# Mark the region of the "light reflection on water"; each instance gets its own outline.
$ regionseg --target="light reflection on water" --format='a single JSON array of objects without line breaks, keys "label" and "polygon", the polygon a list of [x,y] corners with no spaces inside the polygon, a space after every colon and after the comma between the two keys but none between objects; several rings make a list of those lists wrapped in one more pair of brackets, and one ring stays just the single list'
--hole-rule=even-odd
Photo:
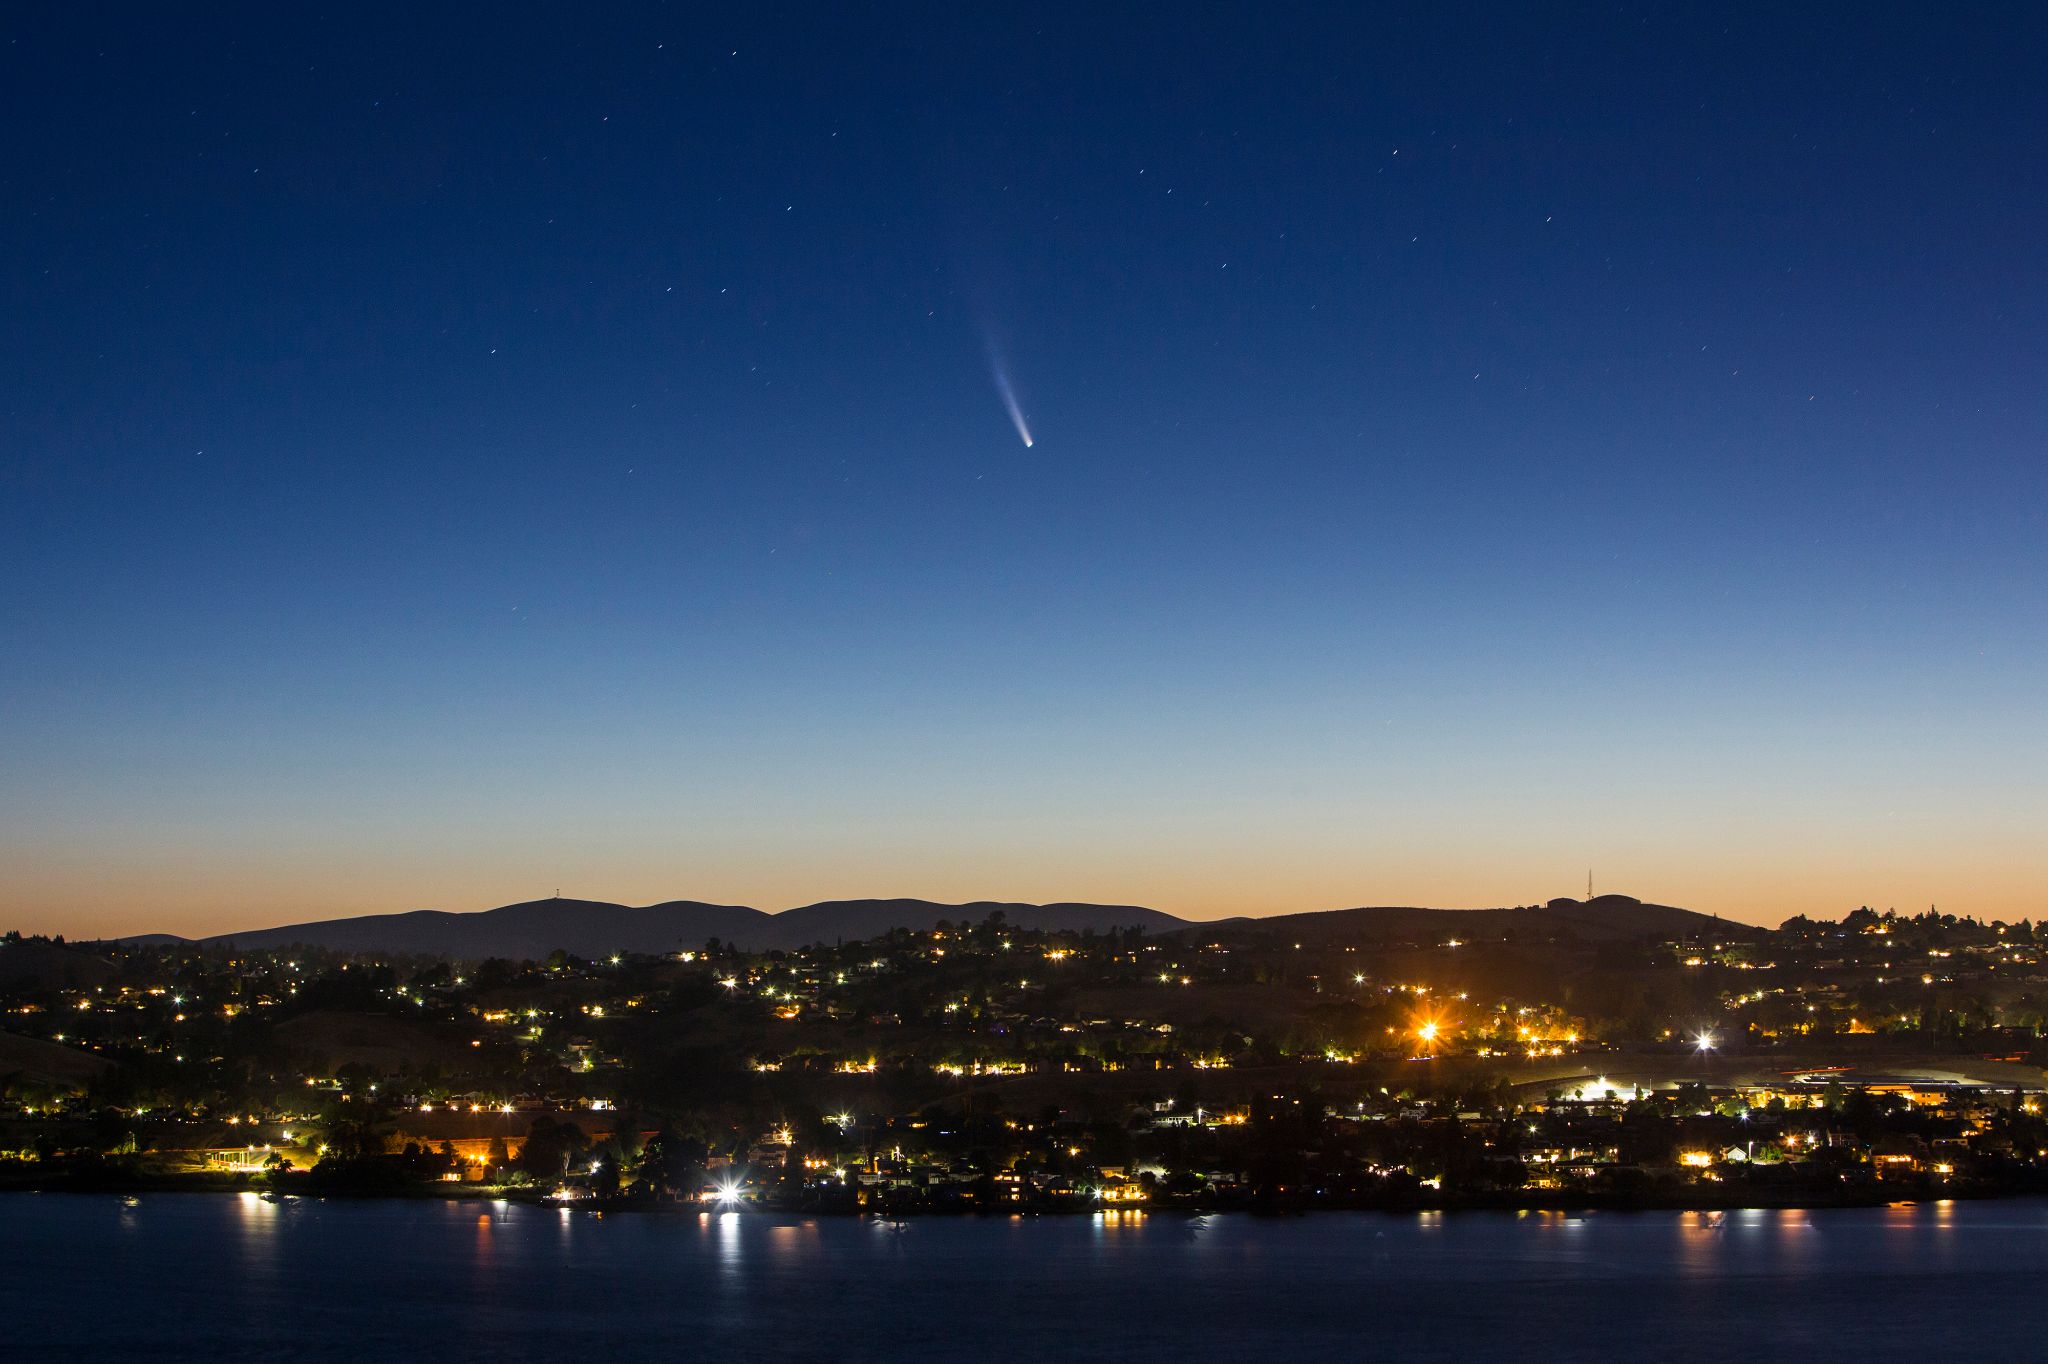
[{"label": "light reflection on water", "polygon": [[[1813,1364],[1943,1357],[1949,1322],[1969,1320],[1973,1347],[2029,1358],[2048,1321],[2032,1283],[2048,1249],[2048,1204],[1931,1203],[1864,1210],[1701,1213],[1332,1215],[1279,1219],[1116,1210],[1089,1216],[854,1220],[731,1212],[609,1216],[498,1203],[284,1201],[173,1195],[118,1198],[21,1194],[0,1202],[13,1264],[0,1281],[12,1359],[329,1360],[441,1356],[546,1361],[599,1344],[609,1360],[672,1358],[892,1360],[921,1355],[999,1359],[1319,1360],[1407,1352],[1553,1360],[1612,1359],[1619,1329],[1652,1332],[1660,1359],[1754,1359],[1757,1341]],[[1938,1318],[1901,1312],[1912,1301],[1940,1303]]]}]

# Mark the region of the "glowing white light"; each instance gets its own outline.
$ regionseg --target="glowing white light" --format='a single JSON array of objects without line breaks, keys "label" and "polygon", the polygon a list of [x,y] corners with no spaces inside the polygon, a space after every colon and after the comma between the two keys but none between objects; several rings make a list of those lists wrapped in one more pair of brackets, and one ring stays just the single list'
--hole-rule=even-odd
[{"label": "glowing white light", "polygon": [[1035,444],[1007,371],[1006,363],[994,339],[991,335],[986,341],[992,376],[1016,432],[1027,449]]}]

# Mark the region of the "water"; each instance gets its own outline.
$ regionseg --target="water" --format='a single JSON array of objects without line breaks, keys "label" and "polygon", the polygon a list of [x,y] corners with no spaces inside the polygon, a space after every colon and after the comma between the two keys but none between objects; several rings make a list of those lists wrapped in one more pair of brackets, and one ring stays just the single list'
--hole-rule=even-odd
[{"label": "water", "polygon": [[901,1225],[766,1215],[605,1216],[460,1202],[283,1202],[204,1195],[91,1196],[10,1194],[0,1198],[0,1307],[10,1361],[491,1359],[495,1361],[632,1360],[1318,1360],[1368,1357],[1565,1360],[1927,1361],[1957,1354],[2024,1360],[2048,1337],[2048,1310],[2036,1288],[2048,1255],[2048,1204],[2032,1201],[1850,1210],[1728,1213],[1718,1226],[1699,1213],[1331,1215],[1286,1220],[1125,1214],[1028,1219],[931,1218]]}]

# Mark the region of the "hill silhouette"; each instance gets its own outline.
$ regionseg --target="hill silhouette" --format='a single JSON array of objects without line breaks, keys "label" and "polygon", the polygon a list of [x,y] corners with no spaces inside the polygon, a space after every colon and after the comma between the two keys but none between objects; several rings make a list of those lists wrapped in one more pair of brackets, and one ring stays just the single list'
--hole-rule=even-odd
[{"label": "hill silhouette", "polygon": [[47,940],[24,939],[0,943],[0,988],[84,989],[108,986],[118,979],[120,972],[116,964],[85,949]]},{"label": "hill silhouette", "polygon": [[1302,942],[1385,943],[1400,942],[1573,940],[1587,943],[1631,941],[1643,939],[1678,940],[1707,935],[1743,941],[1763,931],[1756,927],[1677,907],[1647,903],[1625,895],[1608,894],[1584,901],[1564,897],[1538,905],[1507,908],[1447,909],[1401,906],[1372,906],[1231,921],[1224,932],[1236,937],[1287,938]]},{"label": "hill silhouette", "polygon": [[[1471,909],[1377,906],[1200,922],[1139,906],[1065,902],[1044,905],[990,901],[950,904],[905,898],[826,901],[774,913],[745,906],[679,900],[641,906],[556,897],[466,913],[431,910],[333,919],[215,935],[207,943],[271,949],[302,945],[349,952],[429,955],[463,959],[539,959],[558,949],[583,957],[696,949],[713,938],[747,951],[796,948],[816,943],[871,938],[897,928],[928,930],[942,921],[978,922],[999,911],[1021,928],[1049,931],[1095,931],[1139,927],[1154,933],[1201,931],[1204,935],[1361,943],[1566,940],[1592,942],[1715,936],[1738,941],[1759,931],[1752,926],[1621,895],[1603,895],[1590,900],[1557,899],[1540,906]],[[175,940],[154,933],[135,941]]]},{"label": "hill silhouette", "polygon": [[641,907],[557,897],[469,913],[428,910],[327,920],[217,935],[202,941],[251,948],[281,948],[301,945],[349,952],[384,952],[475,959],[490,957],[537,960],[558,949],[586,958],[621,953],[658,953],[698,948],[713,938],[748,951],[795,948],[815,943],[873,937],[895,928],[929,929],[944,921],[977,922],[1000,910],[1021,927],[1061,932],[1143,927],[1155,932],[1185,926],[1189,921],[1143,907],[1064,903],[1039,905],[987,901],[956,905],[913,899],[831,900],[772,914],[752,907],[679,900]]}]

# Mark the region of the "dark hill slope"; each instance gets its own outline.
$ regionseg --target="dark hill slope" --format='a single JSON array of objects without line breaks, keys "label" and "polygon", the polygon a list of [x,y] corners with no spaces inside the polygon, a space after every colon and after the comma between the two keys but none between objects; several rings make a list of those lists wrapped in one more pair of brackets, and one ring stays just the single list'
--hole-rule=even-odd
[{"label": "dark hill slope", "polygon": [[382,952],[466,958],[541,959],[558,948],[584,957],[633,952],[663,952],[698,947],[711,937],[743,944],[761,936],[771,916],[749,907],[678,901],[643,907],[560,898],[514,904],[482,912],[460,913],[432,910],[328,920],[216,936],[205,941],[251,948],[278,948],[302,945],[351,952]]},{"label": "dark hill slope", "polygon": [[0,1032],[0,1078],[16,1083],[24,1081],[67,1089],[81,1087],[116,1063],[81,1048]]},{"label": "dark hill slope", "polygon": [[743,906],[676,901],[641,907],[571,899],[539,900],[469,914],[430,910],[329,920],[221,935],[206,941],[255,948],[310,946],[350,952],[428,955],[472,960],[490,957],[539,960],[558,948],[586,958],[621,953],[659,953],[695,948],[714,938],[748,951],[873,938],[896,928],[929,930],[941,922],[976,923],[999,911],[1022,930],[1079,931],[1140,927],[1154,933],[1193,932],[1213,939],[1430,945],[1448,940],[1619,942],[1707,935],[1740,940],[1756,933],[1753,928],[1689,911],[1610,895],[1589,901],[1559,900],[1537,907],[1461,910],[1381,906],[1198,924],[1144,907],[1077,903],[1039,905],[987,901],[951,905],[915,899],[831,900],[772,914]]},{"label": "dark hill slope", "polygon": [[1139,927],[1154,933],[1189,927],[1189,921],[1145,907],[1066,902],[1042,905],[985,901],[954,905],[911,899],[829,901],[789,910],[771,917],[772,947],[795,947],[810,943],[873,937],[895,928],[932,929],[942,922],[977,923],[1000,911],[1012,925],[1031,930],[1080,932]]},{"label": "dark hill slope", "polygon": [[549,899],[467,914],[428,910],[322,921],[220,935],[205,941],[251,948],[319,947],[338,951],[428,955],[470,959],[493,957],[539,960],[558,948],[586,958],[619,953],[659,953],[699,947],[712,937],[746,950],[799,947],[813,943],[869,938],[896,928],[929,929],[942,921],[977,922],[1000,910],[1018,927],[1078,931],[1140,926],[1157,932],[1182,927],[1189,922],[1142,907],[1069,903],[1042,905],[985,902],[954,906],[913,899],[827,901],[772,915],[749,907],[678,901],[642,907],[568,899]]},{"label": "dark hill slope", "polygon": [[121,971],[114,963],[80,948],[36,939],[0,943],[0,986],[15,989],[48,989],[104,987],[115,982]]},{"label": "dark hill slope", "polygon": [[1704,935],[1746,941],[1761,929],[1676,907],[1645,903],[1625,895],[1605,895],[1586,901],[1559,899],[1540,906],[1452,910],[1397,906],[1374,906],[1233,921],[1212,931],[1210,935],[1329,944],[1438,944],[1449,940],[1538,942],[1561,939],[1588,943],[1683,939]]}]

